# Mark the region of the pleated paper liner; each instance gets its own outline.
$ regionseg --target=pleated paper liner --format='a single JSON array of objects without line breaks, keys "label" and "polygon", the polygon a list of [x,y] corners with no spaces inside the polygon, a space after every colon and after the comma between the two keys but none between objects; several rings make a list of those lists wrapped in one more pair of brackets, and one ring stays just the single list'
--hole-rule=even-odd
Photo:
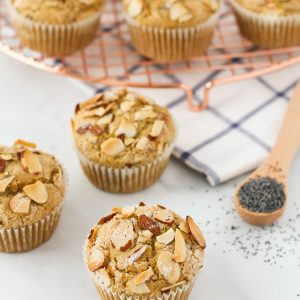
[{"label": "pleated paper liner", "polygon": [[166,291],[159,296],[153,297],[154,296],[140,295],[129,296],[122,292],[114,292],[111,287],[107,287],[97,276],[97,274],[90,271],[87,266],[87,250],[88,240],[86,240],[83,249],[83,256],[84,262],[90,274],[98,292],[101,299],[104,300],[187,300],[193,288],[194,282],[190,283],[185,283],[168,291]]},{"label": "pleated paper liner", "polygon": [[239,26],[241,34],[246,38],[258,45],[270,48],[285,47],[299,45],[300,43],[300,15],[282,16],[266,15],[253,12],[243,7],[235,0],[230,0],[231,4]]},{"label": "pleated paper liner", "polygon": [[22,45],[34,50],[50,56],[60,56],[69,55],[84,48],[91,43],[95,36],[100,22],[100,13],[96,13],[82,20],[70,24],[62,25],[54,25],[35,22],[23,16],[15,9],[10,0],[6,0],[7,3],[11,20],[17,32],[17,34],[21,41]]},{"label": "pleated paper liner", "polygon": [[197,56],[199,56],[205,52],[211,43],[211,42],[218,18],[219,14],[218,12],[213,15],[205,22],[197,26],[184,28],[174,28],[168,29],[143,25],[127,15],[125,16],[128,24],[132,42],[138,52],[139,52],[145,56],[161,62],[173,62],[187,60]]},{"label": "pleated paper liner", "polygon": [[155,183],[160,177],[168,164],[173,147],[173,145],[167,147],[157,159],[151,163],[140,166],[127,167],[121,168],[113,168],[101,165],[94,162],[85,157],[75,148],[81,164],[81,166],[85,174],[92,183],[97,187],[105,191],[113,193],[133,193],[144,189]]}]

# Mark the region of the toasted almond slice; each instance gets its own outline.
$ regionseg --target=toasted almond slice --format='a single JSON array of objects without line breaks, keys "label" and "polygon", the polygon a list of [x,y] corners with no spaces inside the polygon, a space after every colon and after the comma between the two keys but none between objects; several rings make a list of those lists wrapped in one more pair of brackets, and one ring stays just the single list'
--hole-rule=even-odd
[{"label": "toasted almond slice", "polygon": [[118,95],[111,91],[106,91],[104,94],[104,100],[107,101],[114,101],[118,100]]},{"label": "toasted almond slice", "polygon": [[147,248],[147,247],[148,246],[144,245],[142,246],[136,250],[127,258],[128,265],[131,265],[141,257],[145,252]]},{"label": "toasted almond slice", "polygon": [[132,144],[135,140],[136,139],[125,137],[124,142],[125,145],[128,146]]},{"label": "toasted almond slice", "polygon": [[25,147],[34,149],[36,148],[36,144],[34,143],[33,143],[19,139],[17,140],[16,140],[14,144],[16,145],[20,145]]},{"label": "toasted almond slice", "polygon": [[98,108],[86,111],[83,111],[80,115],[81,117],[86,118],[97,116],[97,117],[101,117],[106,113],[106,109],[103,107],[98,107]]},{"label": "toasted almond slice", "polygon": [[127,9],[129,16],[133,17],[134,18],[138,16],[142,13],[143,9],[143,4],[142,0],[133,0],[131,1],[130,1]]},{"label": "toasted almond slice", "polygon": [[149,139],[148,138],[143,136],[143,137],[140,138],[136,146],[137,149],[141,150],[145,150],[147,147],[149,143]]},{"label": "toasted almond slice", "polygon": [[129,101],[134,103],[138,98],[137,94],[133,92],[128,92],[126,96],[125,95],[124,100]]},{"label": "toasted almond slice", "polygon": [[100,118],[100,119],[95,123],[100,126],[109,124],[109,122],[110,124],[113,118],[113,114],[109,113],[111,114],[108,114]]},{"label": "toasted almond slice", "polygon": [[175,236],[175,233],[173,229],[171,227],[169,230],[164,233],[160,235],[156,238],[159,243],[164,244],[166,245],[170,243],[174,240]]},{"label": "toasted almond slice", "polygon": [[148,286],[144,283],[140,284],[141,285],[136,285],[135,282],[135,278],[134,278],[129,281],[128,281],[126,285],[126,289],[128,293],[139,294],[139,295],[146,294],[150,293],[150,290]]},{"label": "toasted almond slice", "polygon": [[97,270],[101,267],[103,266],[105,258],[104,255],[103,251],[100,249],[95,249],[95,248],[91,250],[88,256],[88,267],[91,272],[95,272]]},{"label": "toasted almond slice", "polygon": [[22,214],[26,214],[28,213],[30,208],[30,204],[31,200],[26,196],[22,193],[17,193],[9,202],[9,206],[11,210],[15,213]]},{"label": "toasted almond slice", "polygon": [[99,279],[100,283],[101,283],[106,287],[110,287],[111,285],[111,279],[108,273],[105,269],[100,269],[96,271],[97,279]]},{"label": "toasted almond slice", "polygon": [[164,127],[165,122],[160,120],[156,120],[153,125],[151,132],[150,136],[151,135],[153,137],[158,137],[161,133]]},{"label": "toasted almond slice", "polygon": [[43,204],[47,202],[48,198],[48,193],[46,187],[41,181],[38,181],[34,184],[28,185],[23,188],[24,193],[32,200],[36,202],[36,203]]},{"label": "toasted almond slice", "polygon": [[110,156],[114,156],[118,154],[124,150],[125,148],[125,147],[121,139],[117,138],[109,138],[109,139],[102,143],[101,146],[101,151],[105,154]]},{"label": "toasted almond slice", "polygon": [[146,119],[149,118],[154,118],[158,115],[155,112],[146,110],[142,110],[137,112],[136,111],[134,119],[137,121],[141,121]]},{"label": "toasted almond slice", "polygon": [[188,226],[186,222],[184,221],[182,221],[178,226],[179,229],[185,233],[187,233],[187,235],[190,231]]},{"label": "toasted almond slice", "polygon": [[153,219],[149,217],[144,214],[143,214],[139,216],[139,222],[140,226],[143,230],[147,230],[151,231],[155,236],[160,235],[160,228],[158,223],[153,220]]},{"label": "toasted almond slice", "polygon": [[186,217],[186,221],[187,223],[189,228],[192,235],[198,244],[202,249],[205,249],[206,247],[206,242],[204,237],[200,229],[194,221],[190,216],[188,216]]},{"label": "toasted almond slice", "polygon": [[98,225],[102,225],[108,222],[115,217],[117,213],[115,212],[113,212],[113,213],[106,216],[102,218],[98,221]]},{"label": "toasted almond slice", "polygon": [[173,258],[173,260],[180,263],[185,261],[187,256],[187,253],[186,244],[181,232],[179,229],[176,229],[175,238],[175,248]]},{"label": "toasted almond slice", "polygon": [[154,273],[151,267],[149,268],[145,271],[144,271],[135,277],[135,282],[134,280],[135,285],[139,285],[146,282],[147,281],[154,275]]},{"label": "toasted almond slice", "polygon": [[5,160],[3,161],[8,161],[12,159],[13,157],[14,156],[10,153],[1,153],[0,155],[0,159]]},{"label": "toasted almond slice", "polygon": [[173,255],[171,252],[167,251],[162,251],[159,255],[157,261],[157,266],[160,273],[170,284],[175,284],[179,279],[181,275],[181,270],[180,266],[177,262],[173,261]]},{"label": "toasted almond slice", "polygon": [[31,174],[38,174],[42,172],[42,166],[37,156],[32,152],[28,150],[25,150],[23,153],[21,160],[21,162],[25,170],[29,172]]},{"label": "toasted almond slice", "polygon": [[189,12],[185,6],[181,3],[179,2],[177,2],[173,4],[170,9],[170,16],[171,20],[175,21],[178,20],[184,16],[189,14]]},{"label": "toasted almond slice", "polygon": [[189,21],[191,18],[192,20],[193,15],[190,13],[188,14],[186,14],[178,19],[179,22],[182,23]]},{"label": "toasted almond slice", "polygon": [[162,209],[162,210],[157,211],[154,216],[155,219],[165,224],[172,225],[174,221],[174,216],[172,212],[170,210],[166,209]]},{"label": "toasted almond slice", "polygon": [[125,134],[125,136],[131,138],[135,137],[136,133],[137,133],[137,129],[135,124],[131,122],[124,118],[120,124],[119,128],[117,129],[115,134],[118,136],[122,134]]},{"label": "toasted almond slice", "polygon": [[120,104],[120,108],[122,112],[126,112],[130,111],[130,110],[135,103],[134,101],[124,101]]},{"label": "toasted almond slice", "polygon": [[5,178],[1,180],[0,181],[0,192],[2,193],[6,191],[6,189],[13,180],[16,177],[14,176],[10,176]]},{"label": "toasted almond slice", "polygon": [[181,285],[185,284],[186,282],[184,279],[183,281],[177,282],[177,283],[170,286],[159,289],[163,292],[171,289],[172,289]]},{"label": "toasted almond slice", "polygon": [[146,105],[142,107],[141,110],[144,111],[153,111],[154,107],[151,105]]},{"label": "toasted almond slice", "polygon": [[125,217],[129,217],[132,216],[135,210],[135,207],[133,206],[124,206],[122,209],[122,213]]},{"label": "toasted almond slice", "polygon": [[132,222],[129,220],[121,220],[112,233],[111,240],[113,247],[117,250],[123,251],[124,252],[129,249],[133,246],[133,240],[134,242],[136,236]]}]

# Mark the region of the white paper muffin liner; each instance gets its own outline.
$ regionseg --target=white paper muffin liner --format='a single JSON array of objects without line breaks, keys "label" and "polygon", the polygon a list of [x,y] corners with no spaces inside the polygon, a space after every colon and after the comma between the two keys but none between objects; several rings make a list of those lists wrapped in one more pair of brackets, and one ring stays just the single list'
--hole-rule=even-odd
[{"label": "white paper muffin liner", "polygon": [[172,145],[167,147],[155,161],[141,166],[137,166],[120,168],[114,168],[105,166],[98,164],[83,156],[75,146],[76,152],[80,161],[83,171],[90,181],[97,187],[105,191],[113,193],[133,193],[144,189],[155,183],[160,177],[164,171],[169,161],[174,145]]},{"label": "white paper muffin liner", "polygon": [[122,292],[117,292],[113,291],[111,287],[107,287],[101,280],[98,276],[96,272],[92,272],[88,269],[87,258],[87,251],[88,239],[86,239],[83,249],[83,255],[84,263],[95,285],[99,295],[102,300],[187,300],[192,290],[194,283],[186,283],[182,285],[165,292],[160,296],[152,297],[154,296],[140,295],[134,295],[130,296]]},{"label": "white paper muffin liner", "polygon": [[285,47],[299,45],[300,43],[300,14],[288,16],[278,16],[261,14],[253,12],[243,7],[235,0],[230,0],[241,34],[246,38],[258,45],[270,48]]},{"label": "white paper muffin liner", "polygon": [[69,55],[84,48],[91,43],[95,36],[99,25],[101,13],[98,12],[82,20],[70,24],[62,25],[45,24],[33,21],[23,16],[15,9],[10,0],[6,0],[9,10],[10,17],[13,24],[21,41],[22,45],[34,50],[50,56],[62,56]]},{"label": "white paper muffin liner", "polygon": [[[55,230],[60,219],[61,214],[63,206],[63,198],[58,206],[51,211],[46,217],[42,219],[37,222],[23,226],[14,227],[6,229],[0,227],[0,252],[11,253],[25,252],[32,250],[36,248],[47,241],[52,235]],[[68,181],[69,183],[68,175],[64,166],[59,162],[58,162],[61,167],[63,171],[64,189],[64,198],[65,198],[68,188]]]},{"label": "white paper muffin liner", "polygon": [[161,62],[173,62],[186,60],[202,54],[210,45],[219,15],[219,10],[205,22],[196,26],[183,28],[164,28],[148,26],[140,24],[139,22],[127,15],[125,15],[131,37],[132,42],[138,52],[145,56]]}]

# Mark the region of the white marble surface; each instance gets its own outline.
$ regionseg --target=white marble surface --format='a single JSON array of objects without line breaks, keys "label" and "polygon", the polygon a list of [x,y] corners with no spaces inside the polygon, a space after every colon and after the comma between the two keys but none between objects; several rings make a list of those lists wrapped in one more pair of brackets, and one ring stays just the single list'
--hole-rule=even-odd
[{"label": "white marble surface", "polygon": [[29,253],[8,255],[0,253],[0,298],[9,300],[98,299],[96,292],[82,262],[81,251],[83,241],[91,226],[112,207],[141,201],[166,205],[183,215],[190,214],[199,222],[206,235],[208,245],[204,268],[200,275],[190,299],[224,300],[300,299],[300,235],[299,186],[300,156],[298,156],[291,171],[289,204],[285,215],[275,227],[263,230],[244,224],[233,211],[232,196],[235,186],[241,178],[215,188],[209,187],[202,176],[192,171],[173,160],[160,181],[153,187],[141,193],[130,195],[112,195],[96,190],[87,180],[82,173],[73,150],[69,133],[69,122],[75,103],[85,98],[84,94],[75,88],[67,79],[39,71],[0,55],[0,143],[11,144],[18,138],[37,142],[40,148],[53,153],[64,163],[68,171],[70,180],[69,189],[62,218],[57,230],[51,240],[39,248]]}]

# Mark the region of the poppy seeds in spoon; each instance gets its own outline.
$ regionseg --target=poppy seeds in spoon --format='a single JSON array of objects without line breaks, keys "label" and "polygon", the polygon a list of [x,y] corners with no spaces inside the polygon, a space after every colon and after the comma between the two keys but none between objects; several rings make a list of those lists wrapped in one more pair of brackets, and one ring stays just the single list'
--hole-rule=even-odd
[{"label": "poppy seeds in spoon", "polygon": [[286,197],[283,184],[278,182],[274,179],[267,177],[261,177],[259,178],[253,179],[248,182],[241,187],[238,194],[241,206],[253,212],[264,213],[271,213],[283,207]]}]

